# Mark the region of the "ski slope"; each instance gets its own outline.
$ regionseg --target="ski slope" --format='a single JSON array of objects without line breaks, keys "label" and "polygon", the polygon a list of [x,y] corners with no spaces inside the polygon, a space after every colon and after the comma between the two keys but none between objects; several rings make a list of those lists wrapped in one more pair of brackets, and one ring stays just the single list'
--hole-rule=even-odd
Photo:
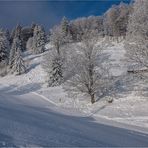
[{"label": "ski slope", "polygon": [[[86,116],[92,115],[96,117],[107,119],[109,121],[113,120],[123,124],[131,125],[148,128],[148,101],[146,93],[147,91],[147,84],[138,81],[127,74],[127,66],[125,56],[126,51],[124,47],[124,40],[119,43],[111,41],[107,43],[106,39],[100,39],[96,45],[103,45],[104,49],[104,57],[106,62],[110,65],[111,69],[111,73],[115,76],[119,77],[119,80],[117,84],[118,91],[114,99],[113,103],[109,104],[108,105],[107,98],[103,98],[99,101],[92,105],[89,100],[84,99],[86,98],[75,99],[68,97],[62,88],[62,86],[54,87],[46,87],[46,74],[43,69],[42,64],[44,60],[44,56],[51,50],[52,46],[50,43],[46,45],[46,52],[37,55],[33,55],[28,51],[24,53],[24,59],[27,66],[27,72],[19,76],[9,74],[4,77],[0,77],[0,85],[6,85],[7,87],[2,89],[4,90],[0,93],[2,94],[6,93],[10,95],[16,95],[23,96],[27,94],[32,94],[33,96],[37,96],[44,101],[51,103],[55,105],[59,108],[63,108],[72,114],[74,110],[78,110],[88,115]],[[73,50],[77,49],[76,43],[72,43],[72,48],[67,48]],[[32,101],[33,104],[37,101]],[[30,102],[30,99],[27,100]]]},{"label": "ski slope", "polygon": [[67,147],[74,146],[78,147],[87,146],[131,146],[135,147],[140,146],[148,146],[148,135],[133,131],[113,126],[97,123],[93,117],[87,117],[79,112],[75,111],[67,111],[63,109],[58,108],[53,104],[43,99],[39,96],[32,93],[28,93],[21,95],[13,95],[8,91],[10,87],[5,87],[1,85],[0,90],[0,147],[12,147],[16,146],[19,147],[23,146],[29,147],[33,146],[39,147],[60,146]]}]

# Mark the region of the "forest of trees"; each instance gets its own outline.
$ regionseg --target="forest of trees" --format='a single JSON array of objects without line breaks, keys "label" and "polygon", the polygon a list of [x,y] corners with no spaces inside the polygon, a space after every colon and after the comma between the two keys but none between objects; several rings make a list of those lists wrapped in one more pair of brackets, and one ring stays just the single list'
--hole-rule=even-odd
[{"label": "forest of trees", "polygon": [[38,54],[44,52],[45,45],[46,41],[46,35],[45,31],[43,27],[37,24],[32,24],[31,27],[24,27],[24,28],[18,24],[12,31],[10,34],[9,30],[0,29],[0,75],[3,76],[7,74],[8,73],[10,73],[18,75],[25,73],[26,69],[25,63],[23,60],[23,52],[27,50],[29,50],[33,53],[31,54]]},{"label": "forest of trees", "polygon": [[[36,24],[32,24],[31,27],[26,28],[19,25],[18,24],[10,34],[8,30],[0,29],[0,75],[3,76],[9,73],[13,73],[19,75],[25,73],[27,68],[23,59],[23,51],[29,50],[33,54],[37,54],[45,52],[45,46],[46,42],[50,42],[54,46],[52,51],[48,52],[48,53],[43,64],[43,67],[47,73],[47,80],[48,86],[56,86],[64,84],[64,89],[72,94],[73,93],[75,94],[80,93],[86,95],[90,97],[92,103],[96,102],[96,96],[99,92],[100,96],[112,83],[112,79],[108,72],[108,68],[104,66],[102,62],[97,61],[102,51],[102,47],[96,49],[95,44],[99,36],[103,37],[107,36],[116,38],[117,42],[119,37],[122,37],[127,40],[126,47],[128,60],[133,63],[142,65],[147,68],[148,66],[148,0],[136,0],[130,4],[121,3],[118,5],[114,5],[101,16],[92,16],[80,18],[70,21],[64,16],[60,24],[55,26],[51,29],[49,33],[46,33],[44,27],[40,25]],[[77,53],[73,51],[67,50],[69,48],[69,44],[77,42],[81,42],[80,46],[76,46],[80,53]]]}]

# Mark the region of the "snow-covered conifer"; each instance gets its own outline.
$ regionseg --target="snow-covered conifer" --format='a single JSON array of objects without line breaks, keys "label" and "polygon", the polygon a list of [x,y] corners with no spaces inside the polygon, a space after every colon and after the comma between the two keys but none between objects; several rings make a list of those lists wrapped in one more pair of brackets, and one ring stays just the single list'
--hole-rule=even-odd
[{"label": "snow-covered conifer", "polygon": [[9,44],[10,46],[10,33],[8,29],[5,31],[5,34]]},{"label": "snow-covered conifer", "polygon": [[10,50],[9,61],[9,68],[11,69],[13,67],[14,61],[16,54],[17,50],[21,50],[21,41],[19,37],[17,37],[13,39],[13,42]]},{"label": "snow-covered conifer", "polygon": [[3,76],[7,74],[7,68],[9,56],[9,53],[10,49],[9,42],[6,35],[6,31],[5,31],[1,29],[0,32],[0,75]]},{"label": "snow-covered conifer", "polygon": [[46,37],[44,28],[42,26],[36,25],[34,29],[33,40],[33,53],[38,54],[44,52],[45,50]]},{"label": "snow-covered conifer", "polygon": [[21,47],[21,41],[19,37],[15,37],[17,38],[14,38],[10,51],[9,62],[9,66],[11,70],[14,65],[16,54],[19,49],[20,52],[22,48]]},{"label": "snow-covered conifer", "polygon": [[21,44],[20,42],[21,42],[19,38],[15,38],[13,42],[12,49],[11,49],[14,53],[12,60],[11,66],[12,70],[12,72],[18,75],[19,75],[25,72],[26,69],[25,66],[21,53],[21,46],[20,48]]},{"label": "snow-covered conifer", "polygon": [[69,23],[66,17],[63,17],[62,22],[61,20],[61,25],[63,36],[64,37],[66,37],[68,35],[69,29]]},{"label": "snow-covered conifer", "polygon": [[47,72],[47,79],[49,86],[55,86],[60,85],[63,81],[63,51],[61,50],[62,48],[66,42],[64,35],[62,31],[61,26],[55,26],[51,31],[50,39],[51,43],[55,46],[54,47],[49,53],[46,57],[45,64],[44,62],[44,67]]},{"label": "snow-covered conifer", "polygon": [[16,75],[19,75],[25,73],[26,69],[24,62],[22,57],[21,52],[22,51],[18,50],[15,55],[14,61],[13,65],[12,70]]},{"label": "snow-covered conifer", "polygon": [[47,73],[47,80],[48,86],[56,86],[60,85],[63,81],[63,61],[60,55],[55,52],[57,51],[50,51],[46,56],[43,66],[44,68]]},{"label": "snow-covered conifer", "polygon": [[15,29],[12,30],[10,37],[10,42],[12,46],[13,41],[15,38],[19,38],[21,42],[20,43],[21,51],[24,51],[25,50],[23,46],[22,32],[22,28],[18,23],[16,27],[15,28]]},{"label": "snow-covered conifer", "polygon": [[9,41],[8,41],[4,30],[1,29],[0,32],[0,63],[8,64],[6,63],[8,63],[9,49],[10,51]]}]

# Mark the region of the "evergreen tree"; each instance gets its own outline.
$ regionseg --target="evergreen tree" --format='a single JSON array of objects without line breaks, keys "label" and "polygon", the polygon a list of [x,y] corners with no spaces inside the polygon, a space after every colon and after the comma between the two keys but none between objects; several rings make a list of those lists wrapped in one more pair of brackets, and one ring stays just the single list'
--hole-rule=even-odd
[{"label": "evergreen tree", "polygon": [[11,69],[14,61],[14,57],[16,52],[16,50],[14,46],[16,45],[13,43],[10,50],[9,61],[9,68]]},{"label": "evergreen tree", "polygon": [[33,23],[31,25],[32,32],[34,32],[34,29],[36,25],[33,21]]},{"label": "evergreen tree", "polygon": [[43,65],[45,70],[47,73],[47,80],[48,86],[56,86],[60,85],[63,81],[63,61],[61,57],[62,56],[60,56],[54,51],[53,51],[48,54],[47,55],[45,61]]},{"label": "evergreen tree", "polygon": [[12,69],[13,72],[17,75],[19,75],[25,73],[26,69],[24,62],[22,57],[20,49],[19,51],[18,49],[15,55],[14,62]]},{"label": "evergreen tree", "polygon": [[0,63],[7,64],[8,62],[9,47],[10,49],[9,45],[9,42],[8,41],[4,30],[0,30]]},{"label": "evergreen tree", "polygon": [[8,29],[5,31],[5,33],[6,37],[8,42],[9,42],[9,46],[10,44],[10,33]]},{"label": "evergreen tree", "polygon": [[15,38],[14,39],[11,47],[9,59],[9,64],[10,70],[12,68],[14,64],[14,60],[16,55],[16,53],[19,49],[21,52],[21,41],[19,37],[17,37]]},{"label": "evergreen tree", "polygon": [[69,23],[66,17],[63,17],[62,22],[61,20],[61,25],[63,36],[64,37],[66,37],[68,35],[69,29]]},{"label": "evergreen tree", "polygon": [[18,75],[19,75],[25,72],[26,69],[25,66],[21,53],[21,42],[19,38],[15,38],[13,42],[12,49],[14,53],[13,60],[12,58],[12,63],[11,68],[12,66],[12,72]]},{"label": "evergreen tree", "polygon": [[13,29],[10,34],[10,45],[12,45],[15,34],[15,29]]},{"label": "evergreen tree", "polygon": [[21,39],[20,40],[20,45],[21,51],[24,51],[25,50],[23,46],[22,32],[22,27],[18,24],[14,30],[12,32],[10,36],[10,43],[12,44],[14,39],[17,38]]},{"label": "evergreen tree", "polygon": [[42,26],[36,25],[34,29],[33,42],[33,53],[38,54],[44,52],[45,49],[46,37],[44,28]]},{"label": "evergreen tree", "polygon": [[14,37],[16,38],[17,37],[21,38],[21,33],[22,27],[18,24],[16,27]]},{"label": "evergreen tree", "polygon": [[9,50],[10,46],[9,45],[9,41],[7,39],[6,32],[4,30],[0,30],[0,76],[5,76],[7,73],[7,69],[9,54]]},{"label": "evergreen tree", "polygon": [[46,36],[46,41],[49,42],[50,42],[51,31],[50,29]]},{"label": "evergreen tree", "polygon": [[62,70],[62,61],[60,57],[55,57],[52,61],[52,66],[51,64],[52,68],[50,74],[49,80],[48,84],[51,86],[57,86],[61,84],[63,79]]},{"label": "evergreen tree", "polygon": [[70,27],[69,22],[66,17],[63,17],[62,22],[61,20],[61,25],[59,26],[61,29],[62,36],[64,43],[68,43],[72,41],[72,35],[70,31]]}]

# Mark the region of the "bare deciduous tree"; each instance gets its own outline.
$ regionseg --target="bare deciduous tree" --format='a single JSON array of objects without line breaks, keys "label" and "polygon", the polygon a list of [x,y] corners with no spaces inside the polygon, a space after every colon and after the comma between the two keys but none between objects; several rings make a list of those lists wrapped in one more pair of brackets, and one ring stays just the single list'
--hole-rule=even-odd
[{"label": "bare deciduous tree", "polygon": [[99,62],[99,57],[101,57],[102,49],[101,47],[96,47],[96,37],[92,37],[94,36],[90,33],[89,33],[84,36],[82,44],[79,49],[77,54],[74,59],[75,59],[73,63],[76,66],[73,66],[73,70],[72,68],[74,74],[71,78],[71,79],[66,82],[64,86],[65,91],[68,91],[68,93],[75,94],[82,94],[90,97],[91,102],[92,104],[95,103],[96,99],[96,95],[106,87],[108,82],[109,82],[109,76],[108,69],[103,65],[104,64]]},{"label": "bare deciduous tree", "polygon": [[126,35],[128,19],[129,18],[129,14],[131,10],[131,6],[121,2],[120,5],[114,5],[105,13],[104,18],[104,29],[105,35],[114,36],[118,39],[119,36],[124,36]]},{"label": "bare deciduous tree", "polygon": [[62,32],[61,28],[59,26],[55,26],[51,31],[50,42],[51,40],[51,42],[54,46],[57,52],[57,54],[61,55],[60,54],[60,48],[64,43]]}]

